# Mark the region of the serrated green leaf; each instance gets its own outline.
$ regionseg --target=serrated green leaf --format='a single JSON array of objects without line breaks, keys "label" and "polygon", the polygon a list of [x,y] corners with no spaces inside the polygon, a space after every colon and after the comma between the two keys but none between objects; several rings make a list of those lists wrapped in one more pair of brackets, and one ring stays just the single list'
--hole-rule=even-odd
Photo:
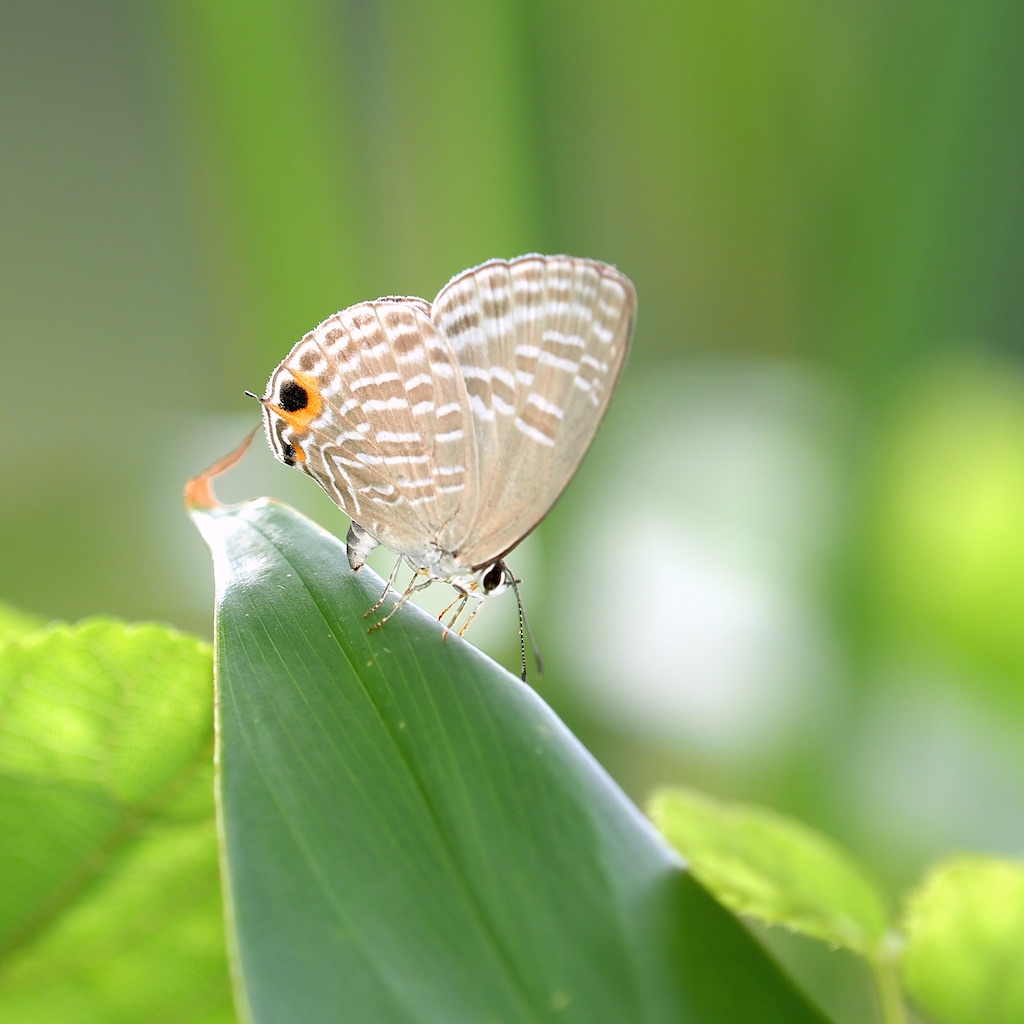
[{"label": "serrated green leaf", "polygon": [[0,1020],[29,1024],[132,1024],[139,1021],[182,1021],[221,1024],[233,1021],[220,902],[213,796],[209,649],[197,641],[158,626],[131,626],[98,620],[77,625],[46,628],[0,646],[0,885]]},{"label": "serrated green leaf", "polygon": [[697,877],[726,905],[736,912],[853,950],[877,961],[882,955],[888,927],[886,903],[879,885],[852,856],[819,833],[795,821],[762,808],[722,803],[693,791],[668,788],[655,794],[651,803],[652,816],[661,831],[686,859]]},{"label": "serrated green leaf", "polygon": [[531,689],[454,635],[442,643],[438,622],[410,604],[369,636],[364,615],[384,586],[368,569],[354,577],[339,542],[284,506],[259,500],[236,509],[192,512],[214,555],[217,583],[216,665],[219,714],[220,809],[243,998],[257,1024],[349,1020],[399,1022],[668,1022],[803,1021],[819,1019],[736,921],[714,904],[682,869],[678,859]]},{"label": "serrated green leaf", "polygon": [[1024,1019],[1024,863],[977,856],[961,856],[937,866],[909,900],[905,921],[906,946],[900,965],[908,992],[936,1019],[947,1024],[1016,1024]]}]

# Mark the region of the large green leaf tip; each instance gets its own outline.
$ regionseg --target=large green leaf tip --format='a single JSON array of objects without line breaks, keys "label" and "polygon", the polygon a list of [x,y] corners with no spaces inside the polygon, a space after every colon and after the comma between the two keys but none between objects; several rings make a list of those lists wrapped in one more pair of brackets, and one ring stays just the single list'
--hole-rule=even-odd
[{"label": "large green leaf tip", "polygon": [[365,614],[384,587],[370,571],[351,574],[340,542],[284,506],[263,500],[224,510],[206,501],[204,490],[191,511],[213,554],[217,586],[215,658],[218,702],[219,807],[241,1000],[255,1022],[577,1022],[595,1024],[820,1020],[749,935],[692,880],[677,857],[531,689],[454,635],[443,642],[437,621],[407,605],[380,630],[368,635]]}]

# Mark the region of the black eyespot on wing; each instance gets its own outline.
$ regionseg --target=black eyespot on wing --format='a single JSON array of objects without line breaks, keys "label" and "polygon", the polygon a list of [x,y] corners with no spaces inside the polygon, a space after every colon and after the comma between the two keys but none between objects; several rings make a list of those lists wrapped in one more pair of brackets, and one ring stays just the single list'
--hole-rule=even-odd
[{"label": "black eyespot on wing", "polygon": [[294,466],[296,452],[294,447],[290,444],[283,444],[282,453],[282,461],[288,466]]},{"label": "black eyespot on wing", "polygon": [[281,384],[278,403],[281,409],[286,412],[295,412],[303,409],[309,404],[309,395],[305,388],[293,380],[287,380]]},{"label": "black eyespot on wing", "polygon": [[484,576],[482,580],[483,586],[485,593],[489,593],[498,587],[503,582],[505,570],[503,562],[496,562]]}]

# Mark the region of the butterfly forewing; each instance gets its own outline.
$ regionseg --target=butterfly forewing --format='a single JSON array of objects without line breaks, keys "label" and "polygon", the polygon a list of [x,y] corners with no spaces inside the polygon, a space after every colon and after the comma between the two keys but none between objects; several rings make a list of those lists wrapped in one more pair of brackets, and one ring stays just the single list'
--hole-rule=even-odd
[{"label": "butterfly forewing", "polygon": [[595,435],[624,360],[636,308],[632,284],[614,268],[594,261],[564,257],[525,256],[513,261],[493,261],[456,277],[434,300],[432,317],[452,347],[466,381],[470,422],[476,438],[477,492],[473,502],[465,502],[443,533],[443,547],[459,552],[460,560],[469,567],[485,566],[511,549],[545,516],[571,478]]},{"label": "butterfly forewing", "polygon": [[[281,447],[289,443],[296,454],[295,464],[311,475],[346,513],[386,547],[416,559],[463,502],[464,493],[476,491],[476,462],[465,457],[467,400],[460,370],[449,346],[431,322],[429,304],[421,299],[395,299],[358,304],[330,317],[300,341],[271,378],[265,411],[268,436],[274,449],[289,462]],[[310,407],[292,413],[286,407],[294,390],[295,381],[312,395]]]}]

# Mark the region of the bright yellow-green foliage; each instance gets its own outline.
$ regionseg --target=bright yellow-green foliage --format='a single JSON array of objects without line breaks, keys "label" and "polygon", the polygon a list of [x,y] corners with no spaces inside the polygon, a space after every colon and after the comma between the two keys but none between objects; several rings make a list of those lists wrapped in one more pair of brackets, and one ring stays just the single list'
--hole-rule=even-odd
[{"label": "bright yellow-green foliage", "polygon": [[910,902],[905,919],[907,947],[901,962],[908,991],[938,1020],[951,1024],[1015,1024],[1024,1018],[1024,863],[977,856],[961,856],[937,866]]},{"label": "bright yellow-green foliage", "polygon": [[222,925],[213,798],[212,672],[209,646],[162,627],[95,620],[72,626],[56,625],[8,638],[0,647],[0,837],[0,1019],[26,1024],[112,1024],[162,1020],[219,1024],[233,1020]]},{"label": "bright yellow-green foliage", "polygon": [[796,821],[761,808],[722,804],[694,791],[673,789],[660,791],[652,799],[651,812],[660,829],[685,858],[696,876],[723,902],[737,913],[757,918],[875,958],[879,956],[888,925],[884,896],[871,874],[848,853],[825,836]]}]

